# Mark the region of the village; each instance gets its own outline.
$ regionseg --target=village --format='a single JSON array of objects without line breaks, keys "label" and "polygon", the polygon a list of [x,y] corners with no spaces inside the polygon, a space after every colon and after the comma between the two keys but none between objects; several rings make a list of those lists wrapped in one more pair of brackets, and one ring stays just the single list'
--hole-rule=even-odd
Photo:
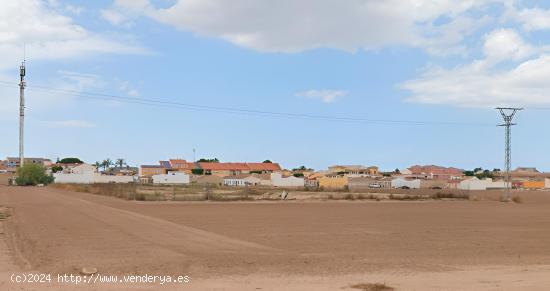
[{"label": "village", "polygon": [[[303,166],[292,169],[285,169],[279,164],[268,160],[254,163],[244,162],[220,162],[216,159],[202,159],[196,162],[189,162],[183,159],[171,159],[159,161],[158,165],[142,165],[138,167],[128,166],[122,158],[114,162],[109,159],[93,164],[87,164],[76,158],[68,158],[55,162],[46,158],[25,158],[25,163],[36,164],[44,167],[47,173],[53,176],[55,184],[65,184],[131,183],[157,185],[206,185],[232,187],[254,187],[258,186],[280,188],[339,191],[362,191],[372,189],[443,189],[470,190],[497,190],[506,188],[504,173],[498,169],[486,170],[479,168],[470,171],[456,168],[431,165],[422,166],[416,165],[407,168],[390,171],[382,171],[376,166],[348,165],[334,165],[325,170],[314,170]],[[519,167],[511,172],[512,189],[537,190],[550,189],[550,173],[541,172],[531,167]],[[19,163],[19,158],[9,157],[0,162],[0,172],[15,174]]]}]

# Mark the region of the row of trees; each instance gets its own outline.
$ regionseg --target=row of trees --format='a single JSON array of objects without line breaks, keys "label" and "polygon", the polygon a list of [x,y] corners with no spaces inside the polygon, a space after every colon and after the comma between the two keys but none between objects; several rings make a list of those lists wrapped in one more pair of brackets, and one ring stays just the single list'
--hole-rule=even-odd
[{"label": "row of trees", "polygon": [[117,159],[114,161],[109,158],[108,158],[100,162],[98,161],[97,160],[94,164],[98,169],[102,167],[105,172],[113,166],[115,166],[115,168],[123,168],[124,166],[128,166],[128,165],[125,160],[126,159],[121,158]]},{"label": "row of trees", "polygon": [[501,170],[496,168],[491,171],[480,167],[478,168],[473,169],[475,170],[468,171],[464,171],[464,175],[468,177],[477,177],[478,179],[493,178],[501,172]]}]

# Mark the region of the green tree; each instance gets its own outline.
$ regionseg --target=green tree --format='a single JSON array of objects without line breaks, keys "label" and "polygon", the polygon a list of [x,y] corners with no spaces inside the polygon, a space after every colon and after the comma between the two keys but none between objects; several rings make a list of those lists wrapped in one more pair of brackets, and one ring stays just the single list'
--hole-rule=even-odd
[{"label": "green tree", "polygon": [[475,175],[474,171],[465,171],[462,173],[466,176],[471,177],[475,176]]},{"label": "green tree", "polygon": [[272,161],[270,160],[267,160],[263,161],[263,163],[272,163]]},{"label": "green tree", "polygon": [[54,166],[51,169],[53,173],[57,173],[58,172],[63,171],[63,167],[58,165]]},{"label": "green tree", "polygon": [[98,161],[97,160],[94,164],[94,167],[95,165],[96,169],[100,169],[98,168],[102,167],[102,163]]},{"label": "green tree", "polygon": [[313,171],[313,169],[309,168],[307,168],[307,167],[303,165],[297,168],[292,169],[292,171],[296,172],[301,171]]},{"label": "green tree", "polygon": [[113,162],[110,158],[106,158],[108,159],[103,160],[101,164],[102,168],[103,166],[104,171],[105,171],[111,167],[114,163]]},{"label": "green tree", "polygon": [[17,172],[18,176],[16,179],[16,184],[20,186],[28,186],[42,184],[46,185],[52,183],[54,180],[54,178],[46,174],[46,168],[40,165],[36,164],[26,164],[22,166],[24,167],[19,168]]},{"label": "green tree", "polygon": [[83,164],[84,162],[78,158],[71,157],[69,158],[64,158],[59,161],[59,163],[64,164]]},{"label": "green tree", "polygon": [[116,160],[116,163],[117,167],[122,168],[123,168],[124,165],[126,165],[126,161],[122,158],[120,158]]},{"label": "green tree", "polygon": [[197,169],[193,169],[191,170],[192,174],[197,175],[203,175],[204,173],[204,169],[195,168]]},{"label": "green tree", "polygon": [[211,163],[218,163],[220,162],[219,159],[215,158],[211,159],[202,158],[200,159],[196,162]]}]

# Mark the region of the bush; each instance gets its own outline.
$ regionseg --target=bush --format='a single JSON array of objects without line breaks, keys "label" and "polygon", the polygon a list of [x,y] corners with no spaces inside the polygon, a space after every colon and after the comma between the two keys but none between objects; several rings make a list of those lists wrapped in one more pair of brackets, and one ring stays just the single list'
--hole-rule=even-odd
[{"label": "bush", "polygon": [[63,167],[61,166],[53,166],[51,169],[53,173],[57,173],[58,172],[63,171]]},{"label": "bush", "polygon": [[54,178],[46,174],[46,169],[40,165],[36,164],[26,164],[22,167],[17,170],[18,176],[16,179],[16,184],[20,186],[34,186],[38,184],[42,184],[46,185],[54,182]]},{"label": "bush", "polygon": [[196,169],[193,169],[191,170],[192,174],[197,175],[203,175],[204,173],[204,169],[194,168]]},{"label": "bush", "polygon": [[63,158],[63,159],[59,161],[59,163],[64,164],[83,164],[84,162],[78,158],[72,157],[68,157],[70,158]]}]

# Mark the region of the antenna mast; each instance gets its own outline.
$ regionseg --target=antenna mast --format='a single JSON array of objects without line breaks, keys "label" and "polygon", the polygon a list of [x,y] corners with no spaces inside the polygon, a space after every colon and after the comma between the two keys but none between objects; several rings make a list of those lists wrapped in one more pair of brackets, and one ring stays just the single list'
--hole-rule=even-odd
[{"label": "antenna mast", "polygon": [[506,186],[505,192],[503,196],[503,201],[509,202],[512,198],[511,191],[511,172],[510,174],[511,166],[511,127],[515,125],[512,121],[517,112],[523,110],[523,108],[496,108],[500,113],[503,118],[505,123],[499,126],[505,127],[505,188]]},{"label": "antenna mast", "polygon": [[24,79],[26,74],[25,61],[26,63],[25,59],[20,66],[20,85],[19,83],[20,91],[20,117],[19,140],[19,160],[20,158],[19,166],[22,167],[24,163],[24,125],[25,105],[25,101],[24,92],[26,85],[26,83]]}]

